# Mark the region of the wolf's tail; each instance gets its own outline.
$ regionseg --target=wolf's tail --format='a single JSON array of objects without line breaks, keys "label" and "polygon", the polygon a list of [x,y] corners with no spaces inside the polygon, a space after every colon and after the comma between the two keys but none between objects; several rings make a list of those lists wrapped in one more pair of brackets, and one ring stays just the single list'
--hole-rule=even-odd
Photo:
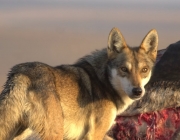
[{"label": "wolf's tail", "polygon": [[23,113],[26,103],[26,93],[30,83],[30,81],[28,77],[24,75],[20,74],[16,74],[10,73],[7,81],[1,94],[0,95],[0,138],[1,140],[12,139],[19,129],[20,125],[19,122],[24,118]]}]

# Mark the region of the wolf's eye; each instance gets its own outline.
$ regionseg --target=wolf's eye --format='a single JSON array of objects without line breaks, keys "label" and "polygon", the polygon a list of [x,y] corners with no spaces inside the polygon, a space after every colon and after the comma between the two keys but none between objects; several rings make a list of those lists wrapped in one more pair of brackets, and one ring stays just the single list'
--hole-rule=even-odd
[{"label": "wolf's eye", "polygon": [[144,73],[146,73],[148,70],[148,68],[143,68],[142,71]]},{"label": "wolf's eye", "polygon": [[128,72],[128,69],[125,67],[121,67],[121,70],[124,72]]}]

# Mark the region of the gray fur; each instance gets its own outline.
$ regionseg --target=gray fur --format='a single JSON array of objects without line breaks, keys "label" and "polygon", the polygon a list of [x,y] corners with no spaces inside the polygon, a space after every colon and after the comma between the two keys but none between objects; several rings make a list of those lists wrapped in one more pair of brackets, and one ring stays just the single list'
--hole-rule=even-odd
[{"label": "gray fur", "polygon": [[145,96],[141,99],[137,101],[136,101],[121,115],[126,116],[130,116],[142,113],[156,111],[167,108],[172,108],[179,107],[180,105],[180,41],[178,42],[170,45],[167,49],[167,50],[162,57],[158,63],[156,64],[154,72],[150,81],[147,85],[146,88],[146,92]]}]

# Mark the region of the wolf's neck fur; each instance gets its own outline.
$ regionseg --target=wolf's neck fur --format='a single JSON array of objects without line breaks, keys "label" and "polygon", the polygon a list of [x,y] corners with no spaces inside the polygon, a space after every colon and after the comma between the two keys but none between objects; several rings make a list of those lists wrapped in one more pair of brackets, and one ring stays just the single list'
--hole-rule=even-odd
[{"label": "wolf's neck fur", "polygon": [[[108,61],[107,50],[105,49],[101,49],[103,50],[99,50],[92,53],[92,55],[88,55],[80,59],[76,64],[85,62],[90,64],[95,72],[98,78],[104,85],[107,91],[109,91],[112,96],[108,97],[109,98],[114,102],[116,107],[118,112],[119,112],[118,110],[123,110],[127,107],[126,106],[124,99],[117,93],[120,91],[115,90],[114,86],[111,84],[111,80],[109,79],[112,77],[108,77],[106,76],[111,76],[111,74],[108,69]],[[127,97],[128,99],[130,98],[128,97]]]},{"label": "wolf's neck fur", "polygon": [[90,55],[88,55],[80,59],[77,63],[83,61],[85,61],[89,63],[94,69],[99,79],[102,81],[105,79],[105,74],[107,66],[108,58],[107,53],[107,49],[103,48],[105,49],[99,50],[98,50],[94,52]]}]

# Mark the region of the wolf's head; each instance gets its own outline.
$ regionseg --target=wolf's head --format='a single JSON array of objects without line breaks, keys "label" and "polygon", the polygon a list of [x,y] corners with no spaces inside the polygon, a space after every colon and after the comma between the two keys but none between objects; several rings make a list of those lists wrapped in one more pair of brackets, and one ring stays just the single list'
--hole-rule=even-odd
[{"label": "wolf's head", "polygon": [[151,30],[145,37],[142,42],[140,46],[132,48],[127,45],[123,36],[117,28],[113,28],[110,33],[109,35],[108,42],[108,46],[107,50],[109,62],[110,78],[111,82],[113,86],[121,96],[125,96],[127,95],[133,100],[141,98],[145,93],[145,89],[144,87],[148,82],[150,79],[152,71],[153,66],[156,59],[158,42],[158,36],[156,30]]}]

